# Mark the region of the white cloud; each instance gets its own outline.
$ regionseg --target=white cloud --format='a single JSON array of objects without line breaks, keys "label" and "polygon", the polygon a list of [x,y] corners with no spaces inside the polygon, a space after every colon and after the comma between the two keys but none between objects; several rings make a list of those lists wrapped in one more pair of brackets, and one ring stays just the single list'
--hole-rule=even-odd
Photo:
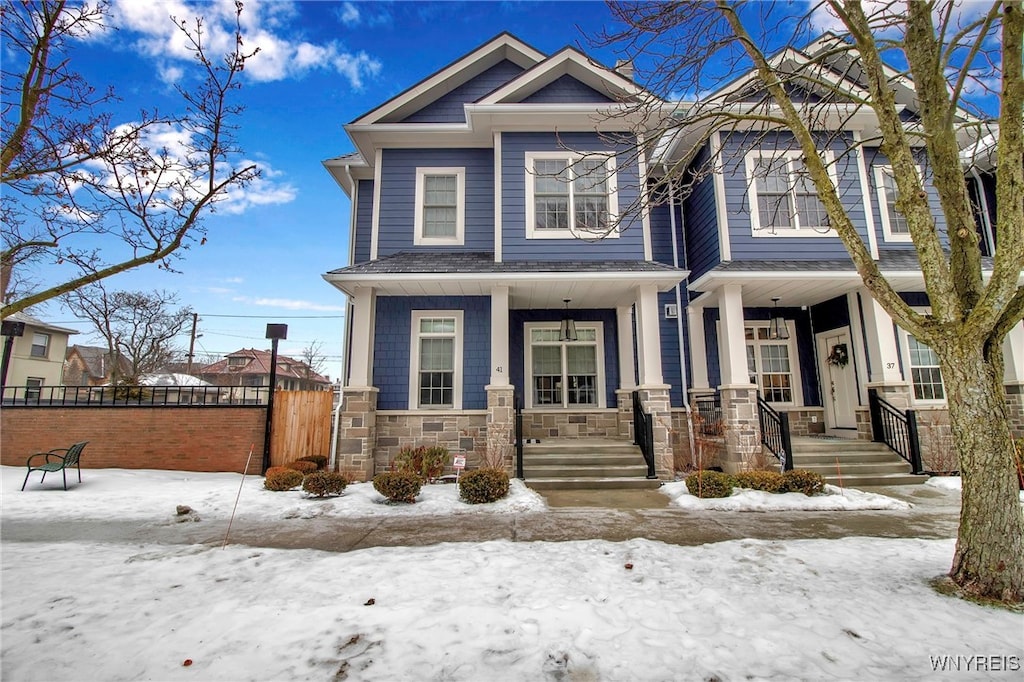
[{"label": "white cloud", "polygon": [[[364,52],[352,53],[337,41],[318,44],[303,40],[289,32],[289,25],[297,13],[295,4],[287,2],[262,2],[248,1],[241,16],[241,26],[244,50],[260,50],[246,63],[245,76],[256,81],[273,81],[301,76],[313,70],[331,69],[346,77],[352,87],[358,90],[366,78],[377,75],[382,67],[380,61]],[[210,55],[226,53],[233,48],[235,12],[233,0],[216,0],[204,3],[187,2],[183,0],[157,0],[143,3],[136,0],[114,0],[112,8],[114,21],[125,30],[137,35],[133,43],[136,50],[144,56],[161,60],[160,72],[163,82],[177,82],[183,75],[165,64],[167,60],[191,61],[193,56],[184,34],[169,19],[174,16],[180,26],[182,21],[194,29],[197,15],[203,17],[204,44]],[[359,19],[359,9],[349,3],[351,10],[343,7],[341,16]]]},{"label": "white cloud", "polygon": [[232,298],[233,301],[255,306],[281,308],[291,310],[316,311],[319,312],[344,312],[346,307],[332,304],[324,304],[298,299],[271,298],[259,297],[255,298],[242,296]]},{"label": "white cloud", "polygon": [[358,24],[360,21],[360,10],[351,2],[344,2],[339,12],[339,19],[345,24],[350,26]]},{"label": "white cloud", "polygon": [[168,85],[172,85],[181,80],[184,75],[184,71],[181,67],[164,64],[158,65],[159,76],[160,80]]}]

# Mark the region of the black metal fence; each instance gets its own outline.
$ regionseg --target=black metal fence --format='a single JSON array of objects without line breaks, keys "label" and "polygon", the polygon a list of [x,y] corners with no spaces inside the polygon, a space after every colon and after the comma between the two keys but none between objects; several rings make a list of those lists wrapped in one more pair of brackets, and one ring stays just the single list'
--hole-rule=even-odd
[{"label": "black metal fence", "polygon": [[793,470],[792,446],[788,415],[784,412],[778,412],[767,403],[759,394],[757,402],[761,435],[761,443],[779,460],[782,471]]},{"label": "black metal fence", "polygon": [[643,408],[639,391],[632,391],[633,409],[634,443],[639,446],[643,455],[648,468],[647,479],[657,478],[655,465],[654,450],[653,418]]},{"label": "black metal fence", "polygon": [[1,403],[4,408],[27,407],[105,407],[116,406],[139,407],[222,407],[266,405],[269,395],[270,387],[165,386],[106,386],[96,387],[56,386],[44,387],[22,386],[6,386],[3,390]]},{"label": "black metal fence", "polygon": [[522,404],[520,396],[516,393],[513,393],[514,411],[514,432],[515,444],[516,466],[516,477],[522,480],[525,480],[524,471],[524,450],[523,423]]},{"label": "black metal fence", "polygon": [[694,426],[698,436],[721,436],[724,432],[723,419],[720,394],[699,396],[694,399],[692,404],[697,415]]},{"label": "black metal fence", "polygon": [[869,389],[869,408],[871,420],[873,440],[885,444],[910,464],[914,474],[923,474],[923,468],[916,412],[912,410],[902,411],[879,396],[876,389]]}]

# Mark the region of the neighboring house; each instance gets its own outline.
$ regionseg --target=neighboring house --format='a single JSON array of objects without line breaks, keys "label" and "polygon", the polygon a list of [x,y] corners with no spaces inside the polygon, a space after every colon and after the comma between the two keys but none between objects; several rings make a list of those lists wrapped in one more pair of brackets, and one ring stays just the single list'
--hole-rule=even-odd
[{"label": "neighboring house", "polygon": [[[203,367],[196,374],[210,384],[217,386],[236,386],[261,387],[270,386],[271,352],[253,349],[242,349],[229,354],[222,360]],[[330,380],[314,371],[304,362],[278,354],[276,372],[276,388],[283,390],[331,390],[332,386]]]},{"label": "neighboring house", "polygon": [[130,374],[131,368],[130,364],[125,358],[118,356],[113,360],[108,348],[91,346],[81,346],[76,344],[69,347],[66,354],[64,364],[64,376],[63,383],[67,386],[103,386],[111,383],[114,372],[115,361],[119,363],[119,376],[126,376]]},{"label": "neighboring house", "polygon": [[[349,298],[343,402],[337,446],[340,467],[369,476],[386,465],[402,445],[434,441],[469,452],[509,441],[515,402],[523,405],[525,438],[632,439],[632,392],[653,417],[657,475],[671,476],[673,451],[686,451],[687,411],[712,395],[724,420],[724,466],[739,469],[761,448],[758,404],[788,413],[794,436],[820,433],[869,440],[868,389],[873,388],[901,407],[942,407],[945,397],[935,354],[899,329],[868,293],[815,196],[799,179],[800,156],[789,153],[786,133],[760,137],[753,149],[742,130],[708,137],[688,128],[637,155],[631,120],[618,115],[649,94],[633,82],[628,64],[610,70],[570,47],[547,56],[504,33],[345,126],[357,152],[323,162],[352,203],[349,264],[323,276]],[[847,153],[871,134],[872,121],[861,114],[821,139],[837,160],[833,177],[872,255],[906,300],[927,307],[920,269],[900,215],[893,210],[894,188],[885,156],[870,147]],[[669,164],[700,165],[717,158],[717,171],[695,178],[690,192],[650,199],[647,189]],[[1024,373],[1024,328],[1019,324],[1007,341],[1007,383],[1019,424]],[[908,121],[916,115],[912,85],[902,79],[893,84]],[[849,65],[836,64],[837,85],[860,92]],[[742,104],[746,79],[727,86],[731,100]],[[805,52],[786,50],[775,59],[806,61]],[[828,49],[828,36],[805,49],[811,53]]]},{"label": "neighboring house", "polygon": [[75,330],[52,325],[24,313],[18,312],[6,317],[5,321],[21,322],[25,324],[23,335],[14,339],[5,385],[9,387],[25,387],[30,394],[29,398],[37,394],[41,388],[61,385],[65,354],[68,345],[69,335],[79,333]]}]

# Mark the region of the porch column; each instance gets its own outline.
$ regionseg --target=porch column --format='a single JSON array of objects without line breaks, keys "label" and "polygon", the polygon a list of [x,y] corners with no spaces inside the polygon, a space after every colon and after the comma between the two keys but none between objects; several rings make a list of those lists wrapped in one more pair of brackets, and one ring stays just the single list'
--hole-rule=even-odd
[{"label": "porch column", "polygon": [[616,391],[617,407],[617,420],[618,434],[620,438],[632,440],[632,392],[636,387],[636,379],[633,316],[633,305],[617,306],[616,311],[618,343],[618,358],[620,385]]},{"label": "porch column", "polygon": [[906,380],[901,369],[896,328],[891,317],[875,300],[867,289],[861,289],[860,297],[869,368],[868,382],[867,387],[876,389],[880,397],[902,409],[908,408],[910,404],[910,385]]},{"label": "porch column", "polygon": [[747,364],[743,309],[742,285],[724,285],[720,291],[719,302],[720,321],[719,328],[719,351],[722,379],[720,390],[725,443],[723,467],[728,473],[746,469],[761,451],[760,434],[757,406],[757,387],[750,383]]},{"label": "porch column", "polygon": [[491,291],[491,363],[490,382],[485,388],[487,399],[487,420],[485,443],[489,456],[500,456],[502,464],[510,475],[515,475],[514,448],[515,432],[514,389],[509,380],[509,286],[494,286]]},{"label": "porch column", "polygon": [[358,289],[353,299],[351,346],[349,350],[349,376],[342,393],[337,438],[337,466],[339,471],[346,474],[353,480],[368,481],[374,476],[374,452],[376,445],[376,415],[378,390],[372,386],[373,351],[375,318],[375,293],[372,287]]},{"label": "porch column", "polygon": [[662,370],[659,310],[656,285],[642,285],[636,289],[636,322],[640,376],[638,389],[642,406],[650,414],[653,424],[655,472],[662,479],[672,478],[673,470],[673,456],[670,434],[672,420],[669,387],[664,381]]},{"label": "porch column", "polygon": [[490,386],[509,386],[509,286],[497,286],[492,289],[491,296],[491,361]]},{"label": "porch column", "polygon": [[704,307],[690,305],[687,309],[689,336],[689,351],[692,388],[690,393],[697,394],[711,393],[707,368],[707,351],[704,324]]},{"label": "porch column", "polygon": [[1007,335],[1003,343],[1004,366],[1004,380],[1007,408],[1007,416],[1011,430],[1015,437],[1024,437],[1024,321],[1017,324]]}]

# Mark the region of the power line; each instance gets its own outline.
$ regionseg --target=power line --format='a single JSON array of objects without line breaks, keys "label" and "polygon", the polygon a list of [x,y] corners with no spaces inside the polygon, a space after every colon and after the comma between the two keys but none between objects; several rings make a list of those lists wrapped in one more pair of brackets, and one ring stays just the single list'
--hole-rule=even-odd
[{"label": "power line", "polygon": [[217,314],[208,314],[200,313],[200,318],[229,318],[252,319],[344,319],[345,315],[294,315],[290,316],[276,315],[239,315]]}]

